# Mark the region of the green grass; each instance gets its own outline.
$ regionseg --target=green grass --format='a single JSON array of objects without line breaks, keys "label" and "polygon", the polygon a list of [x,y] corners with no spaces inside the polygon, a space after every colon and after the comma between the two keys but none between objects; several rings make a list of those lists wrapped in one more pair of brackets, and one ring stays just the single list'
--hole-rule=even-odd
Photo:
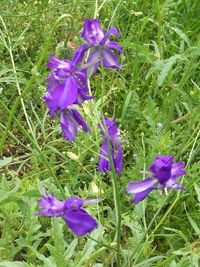
[{"label": "green grass", "polygon": [[[84,18],[98,16],[104,29],[115,26],[120,30],[121,37],[117,39],[126,54],[119,58],[124,69],[120,72],[113,70],[104,70],[105,80],[105,94],[102,99],[101,91],[102,75],[100,71],[91,79],[91,89],[96,98],[98,110],[103,102],[103,111],[110,117],[115,116],[123,138],[123,172],[119,180],[122,223],[121,232],[121,266],[185,267],[200,266],[200,104],[199,60],[200,56],[200,6],[198,0],[139,0],[71,1],[11,1],[1,0],[0,41],[0,119],[0,137],[2,137],[10,114],[10,126],[3,149],[0,165],[1,178],[0,189],[0,266],[13,267],[38,266],[49,267],[116,266],[116,245],[113,241],[116,229],[112,187],[110,180],[111,175],[102,175],[97,172],[98,156],[101,139],[91,103],[84,103],[84,116],[91,128],[91,136],[81,132],[73,144],[64,141],[57,121],[50,119],[45,105],[41,98],[46,89],[47,64],[49,54],[55,54],[61,58],[71,57],[74,51],[67,46],[68,41],[72,40],[77,47],[81,44],[80,33]],[[167,197],[156,192],[152,193],[147,200],[134,206],[129,203],[130,198],[124,194],[127,182],[143,178],[142,170],[147,169],[158,153],[174,155],[177,161],[181,160],[186,163],[187,174],[182,181],[187,190],[183,192],[172,191]],[[98,205],[89,208],[90,213],[96,217],[99,223],[99,228],[90,234],[92,240],[86,236],[78,239],[68,230],[62,219],[52,219],[35,216],[37,201],[45,190],[55,193],[56,197],[61,199],[75,195],[85,198],[101,197],[102,201]],[[73,18],[71,24],[68,18],[63,19],[54,30],[53,26],[59,17],[66,13]],[[63,191],[59,190],[58,182],[62,185]],[[17,96],[24,94],[22,100]],[[13,105],[15,109],[12,116]]]}]

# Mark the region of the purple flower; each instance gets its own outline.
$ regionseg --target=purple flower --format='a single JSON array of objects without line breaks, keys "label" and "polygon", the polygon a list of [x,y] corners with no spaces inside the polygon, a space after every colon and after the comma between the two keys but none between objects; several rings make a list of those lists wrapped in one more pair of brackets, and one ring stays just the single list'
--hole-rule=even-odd
[{"label": "purple flower", "polygon": [[59,201],[52,195],[47,194],[42,197],[42,199],[38,200],[38,204],[43,208],[36,213],[38,215],[42,215],[50,217],[63,217],[65,222],[72,232],[76,234],[78,236],[82,236],[90,232],[96,228],[98,227],[98,225],[95,219],[88,213],[81,207],[83,207],[89,204],[99,203],[99,199],[87,200],[85,201],[77,197],[73,197],[68,199],[64,201]]},{"label": "purple flower", "polygon": [[88,91],[87,79],[86,74],[86,70],[80,70],[77,65],[80,61],[80,57],[78,52],[76,51],[71,61],[67,60],[60,60],[56,58],[52,55],[50,57],[50,62],[46,65],[52,70],[47,78],[48,84],[47,90],[49,95],[43,97],[50,111],[50,115],[52,118],[55,116],[55,112],[66,109],[69,106],[73,104],[79,104],[86,100],[93,98],[90,96],[86,95]]},{"label": "purple flower", "polygon": [[[110,153],[112,158],[115,169],[118,175],[119,174],[120,174],[122,170],[122,150],[120,136],[119,131],[115,124],[115,120],[113,119],[110,120],[106,117],[104,117],[104,120],[106,127],[111,147]],[[108,159],[108,150],[109,148],[108,141],[105,134],[103,130],[101,128],[101,132],[103,137],[103,142],[100,153],[99,158],[99,162],[98,171],[101,172],[106,172],[112,168]]]},{"label": "purple flower", "polygon": [[67,60],[60,60],[51,55],[50,58],[50,62],[46,65],[52,70],[48,76],[48,88],[47,86],[48,95],[44,96],[43,97],[49,109],[51,118],[54,118],[56,113],[59,116],[61,128],[63,132],[64,138],[70,141],[74,141],[74,140],[77,135],[78,126],[81,126],[84,131],[88,132],[89,129],[86,123],[80,114],[75,108],[75,104],[79,105],[86,100],[89,100],[94,97],[87,95],[88,89],[87,83],[86,70],[80,69],[78,65],[82,59],[78,49],[76,50],[73,57],[71,61]]},{"label": "purple flower", "polygon": [[186,174],[186,172],[183,168],[185,164],[182,162],[173,163],[173,156],[167,155],[169,156],[157,156],[155,160],[150,166],[150,170],[152,174],[152,177],[149,177],[142,181],[138,182],[132,182],[128,183],[128,185],[126,189],[126,192],[131,194],[135,194],[134,198],[132,200],[133,203],[137,203],[145,199],[152,190],[157,189],[161,189],[170,188],[174,189],[185,190],[186,189],[182,187],[180,183],[176,181],[177,178]]},{"label": "purple flower", "polygon": [[113,27],[108,31],[104,33],[101,27],[98,19],[85,19],[85,21],[83,25],[83,30],[81,34],[81,36],[85,41],[86,43],[80,46],[78,50],[79,50],[79,60],[84,57],[85,52],[89,49],[91,48],[87,63],[91,65],[91,75],[95,72],[99,65],[102,60],[103,66],[104,66],[108,68],[115,68],[119,69],[121,68],[118,60],[113,51],[112,52],[113,49],[117,51],[122,54],[123,54],[123,52],[121,46],[119,46],[117,42],[113,41],[111,41],[108,39],[111,34],[116,35],[120,35],[117,29],[118,28]]}]

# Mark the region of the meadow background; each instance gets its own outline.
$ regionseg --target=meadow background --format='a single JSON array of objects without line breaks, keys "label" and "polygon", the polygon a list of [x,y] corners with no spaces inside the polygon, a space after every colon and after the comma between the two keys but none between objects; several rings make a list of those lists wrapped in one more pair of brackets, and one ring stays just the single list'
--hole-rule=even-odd
[{"label": "meadow background", "polygon": [[[0,185],[0,267],[11,267],[44,266],[44,267],[115,266],[115,253],[111,246],[115,230],[112,191],[109,175],[99,174],[97,170],[99,148],[101,144],[101,138],[90,102],[84,105],[84,115],[92,130],[91,136],[80,131],[75,143],[64,142],[58,122],[50,119],[46,106],[41,98],[46,89],[45,79],[48,73],[46,66],[50,53],[60,58],[69,58],[73,53],[73,47],[81,45],[80,34],[84,18],[98,17],[104,29],[115,25],[122,35],[117,40],[126,54],[120,57],[123,71],[104,70],[106,94],[101,97],[101,82],[102,76],[99,71],[91,80],[91,89],[96,97],[96,109],[103,103],[103,112],[110,117],[114,116],[120,129],[123,142],[123,171],[119,182],[121,186],[122,219],[121,258],[122,266],[162,267],[177,267],[200,266],[200,104],[200,63],[200,0],[127,0],[123,1],[109,0],[101,1],[73,0],[11,1],[1,0],[0,25],[0,137],[2,137],[9,114],[18,96],[31,81],[30,89],[18,106],[16,111],[2,151],[0,163],[1,180]],[[97,206],[89,208],[90,213],[97,218],[100,227],[90,234],[91,238],[85,237],[77,238],[69,231],[61,218],[36,217],[34,213],[38,210],[37,201],[46,190],[55,194],[57,198],[61,198],[60,192],[52,180],[53,174],[57,177],[64,189],[67,197],[76,195],[85,199],[99,197],[103,200]],[[147,169],[158,153],[162,155],[172,154],[177,161],[185,161],[187,174],[181,181],[188,190],[181,192],[173,191],[168,196],[154,192],[144,201],[134,206],[130,202],[130,197],[125,195],[127,182],[141,180],[145,174],[141,171]],[[54,32],[50,47],[38,68],[38,60],[55,22],[62,14],[70,14],[73,19],[72,25],[67,19],[58,25]]]}]

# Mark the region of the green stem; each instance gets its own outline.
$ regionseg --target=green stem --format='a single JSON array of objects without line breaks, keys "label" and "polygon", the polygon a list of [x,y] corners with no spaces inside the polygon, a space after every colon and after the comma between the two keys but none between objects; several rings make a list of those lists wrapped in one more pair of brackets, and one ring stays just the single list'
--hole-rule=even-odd
[{"label": "green stem", "polygon": [[[11,110],[8,119],[5,129],[5,130],[2,135],[0,143],[0,153],[2,152],[7,136],[13,120],[14,114],[16,111],[20,103],[22,98],[28,93],[35,79],[35,75],[34,70],[29,81],[21,94],[17,97]],[[66,18],[70,19],[70,23],[72,24],[72,18],[70,15],[66,14],[64,14],[56,20],[56,21],[52,28],[48,38],[45,44],[35,68],[33,68],[37,70],[42,64],[46,57],[49,47],[50,47],[54,32],[57,26],[60,22]]]},{"label": "green stem", "polygon": [[[108,134],[107,128],[104,121],[103,110],[103,98],[105,91],[105,76],[103,68],[101,68],[102,70],[102,84],[101,103],[101,113],[103,124],[103,129],[105,133],[106,138],[108,145],[108,159],[110,163],[111,169],[112,180],[113,196],[114,203],[115,209],[116,223],[117,227],[116,234],[114,241],[118,242],[117,243],[117,267],[119,267],[121,266],[120,261],[120,247],[121,227],[121,214],[120,210],[121,210],[120,196],[117,179],[118,179],[118,176],[115,169],[114,164],[111,153],[111,143]],[[102,59],[101,61],[101,67],[103,66]]]},{"label": "green stem", "polygon": [[[14,119],[18,127],[22,132],[27,139],[27,141],[28,139],[33,146],[37,151],[47,167],[51,176],[53,179],[53,180],[59,189],[61,194],[64,200],[66,198],[65,196],[65,192],[56,176],[50,164],[46,158],[43,152],[39,146],[24,128],[22,124],[18,121],[16,117],[13,114],[13,119]],[[10,114],[10,112],[6,105],[4,104],[2,100],[0,100],[0,103],[3,108]]]},{"label": "green stem", "polygon": [[157,17],[158,21],[158,28],[157,37],[159,50],[160,56],[159,58],[162,59],[163,55],[162,43],[161,34],[161,30],[162,24],[161,26],[162,19],[161,12],[160,1],[158,0],[156,0]]},{"label": "green stem", "polygon": [[[13,55],[12,51],[12,47],[11,40],[9,36],[9,34],[5,23],[2,17],[0,15],[0,18],[7,36],[8,44],[6,47],[9,53],[12,65],[14,75],[15,79],[16,86],[18,91],[18,94],[21,95],[21,91],[20,86],[18,81],[17,72],[15,64]],[[21,103],[24,113],[27,123],[31,132],[32,132],[32,128],[29,121],[27,112],[26,111],[26,110],[23,99],[21,99]]]}]

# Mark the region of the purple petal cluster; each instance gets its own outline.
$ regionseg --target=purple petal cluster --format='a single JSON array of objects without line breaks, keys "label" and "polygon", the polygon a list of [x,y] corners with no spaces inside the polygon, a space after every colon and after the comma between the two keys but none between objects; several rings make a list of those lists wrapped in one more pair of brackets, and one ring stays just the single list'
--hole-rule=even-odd
[{"label": "purple petal cluster", "polygon": [[92,204],[99,202],[99,200],[98,199],[88,200],[85,201],[77,197],[73,197],[68,199],[64,201],[60,201],[56,199],[53,195],[50,195],[46,193],[38,202],[42,209],[37,212],[36,214],[38,215],[42,215],[50,217],[63,217],[63,218],[65,222],[72,232],[76,234],[78,236],[82,236],[86,234],[91,232],[93,230],[98,227],[98,225],[96,221],[83,207],[87,205]]},{"label": "purple petal cluster", "polygon": [[49,95],[43,97],[50,111],[50,114],[52,118],[55,116],[55,112],[66,109],[69,106],[75,104],[80,104],[86,100],[91,99],[91,97],[87,95],[88,89],[86,71],[82,70],[81,72],[75,62],[78,61],[73,59],[77,57],[73,57],[71,61],[67,60],[60,60],[51,55],[50,58],[50,62],[46,65],[52,70],[47,78],[48,84],[47,90]]},{"label": "purple petal cluster", "polygon": [[86,100],[90,100],[92,97],[87,95],[88,89],[87,81],[86,70],[80,70],[77,65],[80,60],[80,56],[76,50],[74,56],[71,61],[67,60],[60,60],[51,55],[50,57],[50,61],[47,65],[51,70],[51,71],[47,78],[48,84],[47,90],[49,94],[43,97],[49,109],[51,118],[54,118],[56,113],[60,118],[60,122],[61,126],[64,136],[64,138],[70,141],[74,140],[77,134],[77,130],[78,126],[81,126],[83,130],[87,132],[89,129],[86,123],[80,114],[77,110],[74,109],[75,105],[79,105]]},{"label": "purple petal cluster", "polygon": [[[122,152],[121,141],[119,131],[117,127],[116,126],[114,118],[110,120],[106,117],[104,117],[104,121],[111,148],[110,147],[110,152],[113,162],[116,172],[119,176],[122,170]],[[111,169],[111,166],[108,158],[109,146],[108,141],[105,133],[102,128],[101,131],[103,138],[103,144],[102,144],[100,153],[99,158],[99,162],[98,171],[101,172],[106,172]]]},{"label": "purple petal cluster", "polygon": [[132,200],[133,203],[137,203],[145,199],[152,190],[169,188],[182,190],[186,189],[181,186],[181,185],[176,179],[186,174],[186,172],[183,168],[185,164],[182,162],[173,163],[173,156],[167,155],[169,156],[157,156],[155,160],[150,166],[150,170],[152,174],[152,177],[149,177],[142,181],[138,182],[130,182],[126,188],[126,192],[129,194],[135,194]]},{"label": "purple petal cluster", "polygon": [[116,27],[113,27],[108,31],[104,33],[102,27],[101,29],[100,23],[98,19],[85,19],[85,21],[83,25],[83,29],[81,35],[85,42],[85,44],[81,45],[79,49],[82,56],[83,57],[86,51],[90,50],[89,56],[87,62],[91,67],[91,75],[96,71],[101,62],[102,62],[103,66],[107,68],[114,68],[121,69],[118,59],[114,53],[113,50],[115,50],[120,53],[123,54],[122,48],[117,42],[108,40],[111,34],[119,36],[120,35]]},{"label": "purple petal cluster", "polygon": [[[121,53],[123,53],[121,47],[115,42],[108,39],[110,34],[120,35],[116,28],[111,28],[108,32],[104,33],[97,19],[86,19],[83,26],[83,30],[81,35],[85,42],[75,51],[71,60],[66,59],[62,60],[58,59],[52,55],[50,56],[50,60],[47,66],[51,71],[47,78],[48,83],[47,90],[48,94],[43,97],[49,109],[51,118],[54,118],[56,114],[60,119],[61,128],[65,139],[69,141],[74,141],[78,131],[78,125],[86,132],[90,131],[86,123],[80,114],[75,108],[75,105],[79,105],[85,101],[94,97],[88,95],[87,69],[91,67],[91,73],[95,72],[101,61],[105,67],[112,68],[120,68],[119,62],[112,49],[116,50]],[[90,48],[90,52],[87,63],[80,66],[84,58],[85,54]]]}]

